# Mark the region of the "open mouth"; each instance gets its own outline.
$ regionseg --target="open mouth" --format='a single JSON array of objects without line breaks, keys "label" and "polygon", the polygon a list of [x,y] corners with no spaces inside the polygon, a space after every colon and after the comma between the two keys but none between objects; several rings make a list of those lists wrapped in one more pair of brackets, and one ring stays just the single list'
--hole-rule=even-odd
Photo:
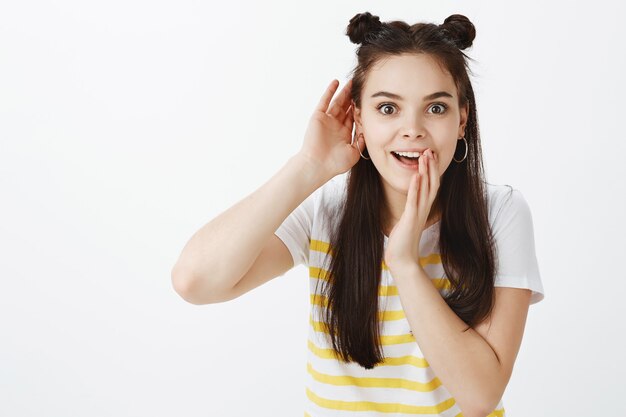
[{"label": "open mouth", "polygon": [[419,164],[419,156],[415,157],[402,156],[392,151],[392,155],[399,161],[403,164],[405,165],[412,166],[418,166]]}]

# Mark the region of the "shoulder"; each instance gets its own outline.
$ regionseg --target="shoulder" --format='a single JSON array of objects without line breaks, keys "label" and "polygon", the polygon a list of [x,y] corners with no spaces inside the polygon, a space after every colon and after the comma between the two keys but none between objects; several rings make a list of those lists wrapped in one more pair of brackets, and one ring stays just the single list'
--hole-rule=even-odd
[{"label": "shoulder", "polygon": [[498,240],[506,239],[519,242],[534,240],[533,220],[531,209],[522,191],[517,188],[507,184],[491,184],[487,183],[489,206],[489,221],[494,237]]},{"label": "shoulder", "polygon": [[347,177],[345,173],[332,178],[321,187],[317,191],[316,206],[324,210],[335,210],[342,205],[345,200],[347,187]]},{"label": "shoulder", "polygon": [[347,173],[343,173],[345,174],[338,175],[334,177],[328,181],[321,187],[325,192],[327,194],[332,194],[337,195],[345,193],[347,186],[347,179],[348,181]]},{"label": "shoulder", "polygon": [[497,208],[501,207],[505,202],[509,202],[515,193],[519,193],[519,190],[512,186],[508,184],[496,184],[485,182],[486,191],[490,209]]},{"label": "shoulder", "polygon": [[338,226],[345,203],[347,187],[347,174],[342,174],[332,178],[316,190],[313,203],[314,207],[313,213],[314,221],[314,228],[320,239],[323,239],[323,236],[327,236]]},{"label": "shoulder", "polygon": [[525,288],[532,290],[530,305],[544,299],[544,292],[536,254],[533,221],[530,208],[522,192],[518,189],[509,185],[497,185],[489,184],[488,188],[490,195],[490,211],[489,216],[498,257],[497,256],[498,270],[495,281],[495,287]]},{"label": "shoulder", "polygon": [[486,183],[486,189],[489,207],[489,219],[492,226],[496,227],[511,221],[514,218],[530,218],[530,208],[521,190],[508,184],[496,184]]}]

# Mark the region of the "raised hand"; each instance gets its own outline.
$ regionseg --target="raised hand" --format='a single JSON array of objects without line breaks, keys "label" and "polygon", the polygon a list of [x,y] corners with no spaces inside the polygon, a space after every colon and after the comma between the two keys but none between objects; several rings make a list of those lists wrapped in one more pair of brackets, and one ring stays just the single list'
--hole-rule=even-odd
[{"label": "raised hand", "polygon": [[419,159],[419,171],[412,176],[409,186],[405,208],[403,214],[390,233],[384,255],[385,263],[392,272],[408,267],[419,266],[419,243],[430,211],[440,185],[440,179],[437,167],[437,157],[428,148]]},{"label": "raised hand", "polygon": [[354,120],[350,91],[353,80],[349,80],[334,100],[329,104],[339,84],[338,80],[333,80],[325,91],[311,117],[304,138],[303,144],[299,153],[317,166],[329,179],[349,170],[360,158],[359,150],[351,145]]}]

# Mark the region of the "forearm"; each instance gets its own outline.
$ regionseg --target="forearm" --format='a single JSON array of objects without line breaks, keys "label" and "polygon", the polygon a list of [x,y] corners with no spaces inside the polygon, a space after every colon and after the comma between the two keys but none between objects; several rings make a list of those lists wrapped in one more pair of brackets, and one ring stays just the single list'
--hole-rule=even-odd
[{"label": "forearm", "polygon": [[233,287],[249,269],[271,236],[292,211],[317,189],[329,179],[305,159],[296,154],[270,179],[258,189],[213,219],[194,234],[183,249],[172,272],[172,278],[176,287],[190,289],[195,294],[207,294],[214,291],[224,291]]},{"label": "forearm", "polygon": [[[467,326],[447,304],[422,267],[416,265],[392,273],[405,314],[417,343],[433,371],[452,395],[465,415],[480,415],[485,409],[487,404],[493,404],[494,398],[500,394],[502,374],[500,363],[494,351],[481,335],[471,328],[463,333]],[[485,415],[494,410],[488,410]]]}]

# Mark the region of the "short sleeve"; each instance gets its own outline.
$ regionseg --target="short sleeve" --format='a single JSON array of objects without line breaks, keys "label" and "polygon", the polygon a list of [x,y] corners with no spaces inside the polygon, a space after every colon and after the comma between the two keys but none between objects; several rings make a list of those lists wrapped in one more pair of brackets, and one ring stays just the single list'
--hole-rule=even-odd
[{"label": "short sleeve", "polygon": [[539,271],[535,248],[533,223],[530,208],[520,190],[507,187],[511,192],[504,192],[497,201],[498,208],[493,221],[493,231],[497,248],[498,264],[498,270],[495,281],[495,286],[504,287],[527,288],[532,291],[530,304],[536,303],[544,299],[544,291]]},{"label": "short sleeve", "polygon": [[308,197],[292,212],[289,215],[278,228],[274,234],[280,238],[287,247],[293,258],[294,263],[294,267],[300,264],[308,265],[309,261],[309,252],[311,231],[313,222],[314,212],[314,203],[317,193],[315,192]]}]

